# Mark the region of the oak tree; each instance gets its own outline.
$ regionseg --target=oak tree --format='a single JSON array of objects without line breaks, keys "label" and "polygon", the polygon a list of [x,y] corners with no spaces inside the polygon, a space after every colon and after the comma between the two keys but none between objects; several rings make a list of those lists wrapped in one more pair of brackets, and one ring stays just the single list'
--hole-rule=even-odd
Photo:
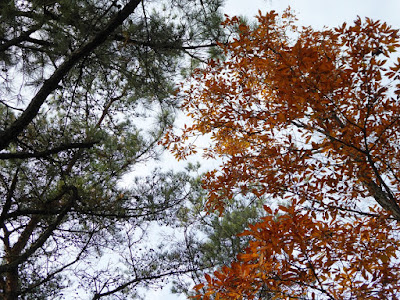
[{"label": "oak tree", "polygon": [[202,299],[254,299],[262,289],[280,299],[397,299],[400,292],[400,266],[398,258],[400,221],[400,59],[394,54],[399,47],[399,33],[383,22],[357,18],[352,25],[345,24],[333,29],[314,30],[309,27],[298,27],[291,11],[287,10],[280,16],[274,11],[258,15],[255,28],[244,24],[237,17],[227,18],[224,24],[235,36],[231,43],[219,45],[225,54],[225,60],[210,60],[207,66],[195,73],[189,86],[182,88],[187,98],[183,106],[193,121],[178,135],[168,132],[165,141],[180,159],[198,150],[191,138],[200,135],[209,135],[211,145],[205,149],[205,156],[222,159],[221,167],[207,174],[203,184],[208,190],[208,209],[223,212],[226,199],[231,199],[238,194],[251,194],[275,199],[275,203],[265,205],[265,217],[241,234],[251,238],[249,246],[234,262],[211,274],[205,274],[205,282],[195,287]]}]

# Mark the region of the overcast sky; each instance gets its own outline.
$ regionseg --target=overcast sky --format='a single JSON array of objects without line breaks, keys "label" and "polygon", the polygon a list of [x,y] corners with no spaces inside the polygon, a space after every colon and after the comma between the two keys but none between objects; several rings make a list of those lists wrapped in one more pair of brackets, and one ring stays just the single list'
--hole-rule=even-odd
[{"label": "overcast sky", "polygon": [[[308,26],[309,25],[316,29],[320,29],[324,26],[333,27],[339,26],[344,22],[351,23],[356,19],[358,15],[363,18],[369,17],[375,20],[383,20],[396,29],[400,29],[400,0],[332,0],[328,1],[318,0],[227,0],[225,5],[224,12],[229,15],[245,15],[249,20],[258,14],[259,9],[263,14],[270,10],[275,10],[279,13],[289,6],[296,12],[300,24]],[[186,300],[184,296],[170,295],[168,286],[162,290],[158,291],[149,291],[146,295],[146,300]]]},{"label": "overcast sky", "polygon": [[282,11],[289,6],[296,11],[300,22],[304,25],[310,25],[316,28],[321,28],[324,26],[335,27],[345,22],[352,22],[358,15],[362,17],[369,17],[376,20],[380,19],[395,27],[400,28],[400,20],[399,16],[400,8],[400,0],[332,0],[328,1],[314,0],[227,0],[224,10],[228,15],[244,14],[250,17],[256,15],[259,9],[264,13],[270,10]]}]

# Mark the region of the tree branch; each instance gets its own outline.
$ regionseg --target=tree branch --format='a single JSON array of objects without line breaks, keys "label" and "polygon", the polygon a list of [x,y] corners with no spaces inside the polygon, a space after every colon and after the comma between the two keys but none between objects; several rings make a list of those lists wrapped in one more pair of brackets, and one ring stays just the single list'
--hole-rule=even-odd
[{"label": "tree branch", "polygon": [[47,97],[56,89],[59,83],[70,70],[83,58],[87,56],[91,53],[98,47],[103,44],[112,33],[117,28],[123,23],[136,8],[142,0],[130,0],[125,7],[114,16],[103,30],[99,32],[90,40],[71,54],[71,56],[56,69],[50,78],[45,81],[39,91],[33,98],[28,106],[15,122],[6,129],[0,133],[0,150],[5,149],[10,143],[14,139],[23,131],[36,116]]},{"label": "tree branch", "polygon": [[16,188],[17,183],[18,179],[19,168],[17,168],[10,187],[7,193],[6,201],[5,202],[3,206],[2,212],[0,216],[0,227],[4,226],[4,220],[5,220],[9,210],[11,208],[12,200],[13,195]]},{"label": "tree branch", "polygon": [[4,52],[5,51],[9,48],[22,42],[28,40],[30,35],[36,31],[41,28],[42,24],[38,24],[33,26],[30,29],[24,32],[19,36],[13,39],[9,40],[5,42],[0,45],[0,52]]},{"label": "tree branch", "polygon": [[21,291],[19,295],[23,295],[28,293],[32,290],[40,286],[44,283],[49,281],[50,280],[56,275],[60,273],[80,260],[81,257],[88,247],[91,240],[94,234],[94,232],[92,232],[89,237],[87,241],[82,249],[75,258],[74,260],[64,265],[60,268],[54,271],[47,275],[47,277],[31,285],[27,288],[26,289]]},{"label": "tree branch", "polygon": [[[79,198],[79,196],[77,188],[73,186],[65,187],[65,192],[72,191],[72,195],[70,196],[68,201],[62,210],[53,223],[48,226],[47,228],[39,237],[25,252],[21,254],[17,253],[18,254],[11,262],[4,264],[0,265],[0,274],[8,271],[12,269],[26,261],[34,252],[42,246],[61,222],[70,210],[74,204]],[[14,246],[11,250],[14,251]]]},{"label": "tree branch", "polygon": [[35,152],[26,152],[4,153],[0,153],[0,160],[11,159],[15,159],[36,158],[41,158],[64,151],[72,149],[76,149],[91,148],[95,143],[96,145],[97,141],[93,142],[74,143],[66,144],[61,144],[61,145],[51,149],[43,151]]},{"label": "tree branch", "polygon": [[92,300],[97,300],[103,297],[111,295],[126,288],[131,285],[142,281],[158,279],[168,276],[175,275],[185,274],[190,272],[197,271],[194,269],[188,269],[190,270],[185,270],[173,271],[156,275],[136,278],[125,283],[107,292],[101,293],[97,293],[93,296]]},{"label": "tree branch", "polygon": [[193,50],[197,49],[214,47],[220,45],[217,43],[213,43],[197,45],[193,45],[189,46],[190,45],[183,46],[185,45],[180,45],[178,42],[174,43],[168,42],[170,43],[155,43],[147,41],[141,41],[129,38],[127,38],[121,35],[115,35],[114,38],[115,40],[127,43],[128,44],[132,44],[156,49],[160,49],[189,50]]}]

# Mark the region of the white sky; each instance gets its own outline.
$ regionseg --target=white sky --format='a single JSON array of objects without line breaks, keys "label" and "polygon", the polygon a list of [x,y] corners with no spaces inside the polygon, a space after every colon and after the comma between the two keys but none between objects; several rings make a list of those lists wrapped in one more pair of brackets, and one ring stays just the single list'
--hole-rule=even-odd
[{"label": "white sky", "polygon": [[[400,0],[331,0],[327,1],[321,0],[227,0],[225,5],[224,12],[229,15],[245,15],[249,20],[257,14],[259,9],[263,14],[270,10],[274,10],[280,12],[290,6],[296,13],[300,24],[308,26],[309,25],[316,29],[320,29],[324,26],[333,27],[339,26],[344,22],[351,23],[356,19],[358,15],[363,18],[368,16],[374,20],[379,20],[384,21],[396,29],[400,29]],[[168,286],[162,290],[154,291],[150,291],[146,293],[146,300],[185,300],[184,296],[171,295]]]},{"label": "white sky", "polygon": [[346,22],[351,22],[359,15],[362,17],[369,17],[376,20],[380,19],[395,27],[400,28],[400,20],[399,16],[400,8],[400,0],[332,0],[328,1],[320,0],[249,0],[245,1],[241,0],[227,0],[224,11],[227,15],[243,14],[250,17],[256,15],[259,9],[264,13],[272,9],[279,12],[289,6],[296,11],[301,24],[306,25],[310,25],[316,28],[322,28],[323,26],[334,27]]}]

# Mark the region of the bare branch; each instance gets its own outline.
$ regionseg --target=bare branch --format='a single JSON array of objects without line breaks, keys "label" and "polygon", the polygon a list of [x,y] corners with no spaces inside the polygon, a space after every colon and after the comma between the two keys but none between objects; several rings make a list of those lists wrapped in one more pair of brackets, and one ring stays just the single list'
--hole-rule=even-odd
[{"label": "bare branch", "polygon": [[160,279],[161,278],[174,275],[179,275],[184,274],[195,271],[197,270],[193,269],[189,269],[187,270],[183,270],[173,271],[156,275],[149,276],[136,278],[125,283],[107,292],[102,293],[98,294],[98,293],[93,296],[92,300],[97,300],[103,297],[111,295],[128,287],[136,283],[148,280]]}]

